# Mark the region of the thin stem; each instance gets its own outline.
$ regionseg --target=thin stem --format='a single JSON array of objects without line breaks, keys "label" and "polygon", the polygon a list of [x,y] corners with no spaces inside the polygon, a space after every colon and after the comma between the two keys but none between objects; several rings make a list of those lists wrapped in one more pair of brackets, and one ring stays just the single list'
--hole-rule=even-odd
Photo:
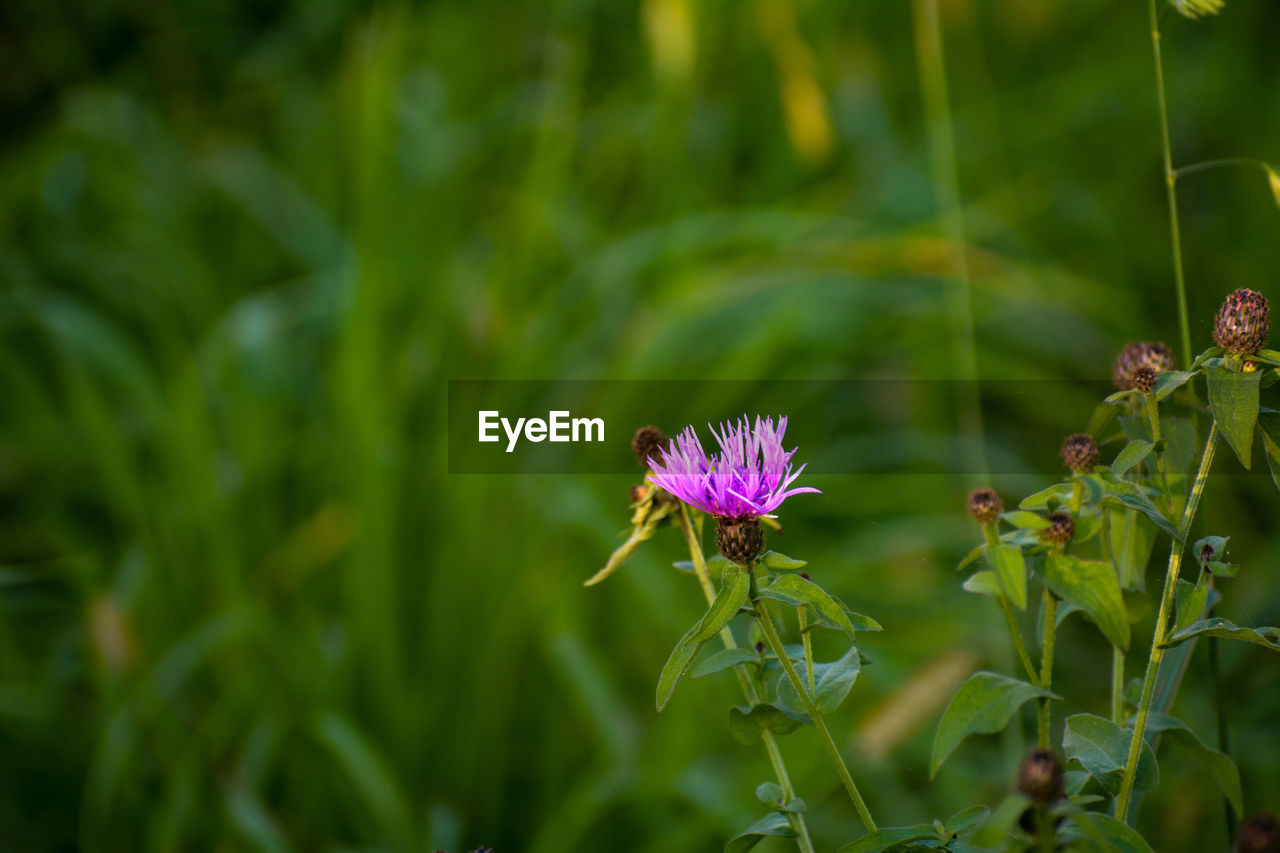
[{"label": "thin stem", "polygon": [[1123,728],[1124,720],[1124,686],[1125,652],[1120,646],[1113,646],[1111,688],[1111,711],[1112,721]]},{"label": "thin stem", "polygon": [[764,601],[758,599],[755,603],[755,612],[757,620],[771,649],[777,657],[797,693],[800,697],[837,773],[857,811],[868,833],[875,832],[877,827],[833,739],[813,696],[809,693],[784,648]]},{"label": "thin stem", "polygon": [[1178,301],[1180,333],[1184,364],[1190,364],[1193,357],[1191,345],[1185,278],[1183,270],[1176,187],[1176,175],[1173,169],[1161,48],[1161,35],[1159,27],[1159,17],[1156,0],[1148,0],[1151,35],[1161,133],[1162,147],[1176,289]]},{"label": "thin stem", "polygon": [[1042,805],[1036,805],[1036,826],[1042,853],[1056,853],[1056,827],[1047,807]]},{"label": "thin stem", "polygon": [[1015,614],[1012,605],[1005,596],[1001,595],[999,599],[1017,654],[1030,680],[1034,683],[1038,680],[1038,674],[1029,654],[1017,623]]},{"label": "thin stem", "polygon": [[[1230,737],[1224,687],[1222,677],[1218,637],[1209,637],[1209,660],[1212,684],[1212,690],[1217,719],[1218,737],[1218,751],[1230,756]],[[1236,821],[1234,810],[1229,799],[1224,798],[1226,825],[1228,840],[1235,837]],[[1215,607],[1210,607],[1206,616],[1212,618]],[[1211,592],[1214,579],[1209,578]]]},{"label": "thin stem", "polygon": [[1218,168],[1235,167],[1257,168],[1268,173],[1272,170],[1271,165],[1263,161],[1251,158],[1221,158],[1192,164],[1180,168],[1174,171],[1175,179],[1200,172]]},{"label": "thin stem", "polygon": [[[709,607],[715,598],[715,592],[701,547],[693,528],[687,507],[682,503],[680,509],[681,525],[695,571]],[[771,731],[762,728],[762,738],[776,778],[787,800],[794,798],[795,792],[786,766],[775,737]],[[788,813],[788,819],[796,835],[796,840],[801,853],[815,853],[803,814]],[[753,706],[759,703],[760,695],[750,677],[741,666],[734,666],[734,670],[748,703]],[[726,649],[736,648],[737,644],[731,630],[726,626],[719,634]]]},{"label": "thin stem", "polygon": [[1178,529],[1179,536],[1172,541],[1167,572],[1133,732],[1120,790],[1116,800],[1116,817],[1122,822],[1126,820],[1154,689],[1157,673],[1165,652],[1164,645],[1177,583],[1186,536],[1194,519],[1214,457],[1219,434],[1216,419],[1211,425],[1203,454]]},{"label": "thin stem", "polygon": [[[1039,686],[1046,690],[1051,689],[1055,646],[1057,613],[1057,597],[1049,590],[1045,588],[1043,602],[1044,621],[1041,665]],[[1050,698],[1041,696],[1038,700],[1038,746],[1044,750],[1050,747]]]},{"label": "thin stem", "polygon": [[966,228],[960,196],[953,127],[946,76],[943,40],[937,0],[915,0],[913,8],[915,49],[921,82],[921,89],[933,182],[946,241],[951,245],[955,282],[945,291],[954,365],[963,385],[958,407],[959,428],[964,438],[964,457],[969,475],[976,476],[987,470],[978,382],[979,378],[972,304],[972,291],[966,247]]},{"label": "thin stem", "polygon": [[797,609],[798,626],[802,639],[806,665],[807,676],[810,693],[816,696],[816,689],[811,635],[807,628],[807,619],[804,607]]}]

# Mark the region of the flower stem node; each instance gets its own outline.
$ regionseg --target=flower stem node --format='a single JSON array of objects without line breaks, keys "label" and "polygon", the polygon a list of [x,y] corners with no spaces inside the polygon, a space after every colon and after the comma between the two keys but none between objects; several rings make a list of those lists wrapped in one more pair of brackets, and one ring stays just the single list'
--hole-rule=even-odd
[{"label": "flower stem node", "polygon": [[969,496],[967,504],[968,512],[975,521],[985,524],[997,521],[1003,509],[1003,504],[997,492],[988,486],[974,490]]},{"label": "flower stem node", "polygon": [[1216,315],[1213,332],[1214,341],[1230,355],[1237,356],[1252,355],[1265,347],[1270,332],[1269,306],[1266,298],[1258,292],[1245,288],[1241,288],[1232,292],[1223,302]]},{"label": "flower stem node", "polygon": [[1113,367],[1113,381],[1120,390],[1130,390],[1136,387],[1136,373],[1140,368],[1148,367],[1156,374],[1174,369],[1175,361],[1171,351],[1163,342],[1130,342],[1123,347]]},{"label": "flower stem node", "polygon": [[1134,371],[1132,379],[1134,388],[1144,394],[1148,394],[1152,393],[1155,387],[1158,375],[1156,371],[1148,365],[1142,365]]},{"label": "flower stem node", "polygon": [[733,563],[749,568],[764,549],[764,533],[759,521],[754,517],[745,517],[735,519],[719,518],[715,539],[719,552]]},{"label": "flower stem node", "polygon": [[1260,813],[1243,822],[1238,835],[1235,850],[1239,853],[1280,853],[1280,826],[1274,816],[1266,813]]},{"label": "flower stem node", "polygon": [[1087,433],[1076,433],[1068,436],[1063,441],[1060,452],[1063,459],[1069,469],[1076,474],[1084,473],[1090,470],[1096,462],[1099,454],[1097,445],[1093,438]]},{"label": "flower stem node", "polygon": [[1050,514],[1047,518],[1050,523],[1049,527],[1041,530],[1039,536],[1043,542],[1059,547],[1063,547],[1070,542],[1074,535],[1075,527],[1072,517],[1068,513],[1059,511]]},{"label": "flower stem node", "polygon": [[665,450],[670,444],[669,439],[664,431],[654,425],[647,425],[636,430],[631,442],[631,447],[640,465],[646,469],[651,466],[650,459],[658,456],[660,450]]},{"label": "flower stem node", "polygon": [[1036,749],[1027,754],[1019,766],[1017,782],[1017,790],[1035,803],[1044,807],[1051,804],[1062,794],[1064,782],[1062,764],[1051,750],[1043,749]]}]

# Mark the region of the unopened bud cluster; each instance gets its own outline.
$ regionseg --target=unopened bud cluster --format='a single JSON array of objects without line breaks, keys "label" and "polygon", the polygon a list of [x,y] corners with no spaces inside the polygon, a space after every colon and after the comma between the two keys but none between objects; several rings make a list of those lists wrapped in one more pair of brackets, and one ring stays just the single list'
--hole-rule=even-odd
[{"label": "unopened bud cluster", "polygon": [[1047,518],[1051,525],[1041,530],[1039,536],[1043,542],[1061,547],[1069,543],[1074,536],[1075,526],[1072,518],[1068,513],[1059,511],[1050,514]]},{"label": "unopened bud cluster", "polygon": [[1077,474],[1087,472],[1097,461],[1099,451],[1096,442],[1088,433],[1076,433],[1066,437],[1063,442],[1060,451],[1062,457],[1067,466],[1072,472]]},{"label": "unopened bud cluster", "polygon": [[1255,354],[1266,346],[1270,328],[1268,300],[1261,294],[1246,288],[1234,290],[1227,298],[1217,312],[1213,332],[1214,341],[1229,354],[1239,356]]},{"label": "unopened bud cluster", "polygon": [[1175,361],[1172,353],[1166,345],[1159,342],[1129,342],[1121,351],[1113,367],[1113,381],[1120,390],[1130,390],[1136,387],[1137,373],[1141,368],[1149,368],[1155,375],[1175,368]]},{"label": "unopened bud cluster", "polygon": [[998,494],[993,488],[984,487],[975,490],[969,495],[967,504],[968,512],[975,521],[985,524],[997,521],[1004,507]]}]

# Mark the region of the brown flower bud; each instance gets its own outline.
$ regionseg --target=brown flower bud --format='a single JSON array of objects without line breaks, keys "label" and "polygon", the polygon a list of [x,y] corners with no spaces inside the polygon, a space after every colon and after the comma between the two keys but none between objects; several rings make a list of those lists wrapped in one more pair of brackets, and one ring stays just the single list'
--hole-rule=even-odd
[{"label": "brown flower bud", "polygon": [[723,556],[732,562],[741,566],[750,566],[762,551],[764,544],[764,533],[758,520],[752,516],[738,519],[719,518],[715,538],[717,546]]},{"label": "brown flower bud", "polygon": [[1039,534],[1041,541],[1061,547],[1070,542],[1074,535],[1075,529],[1074,522],[1068,513],[1059,511],[1050,514],[1047,518],[1051,523],[1050,527],[1041,530]]},{"label": "brown flower bud", "polygon": [[1214,341],[1231,355],[1252,355],[1265,347],[1270,332],[1269,308],[1267,299],[1261,294],[1246,288],[1234,290],[1227,298],[1217,312],[1213,332]]},{"label": "brown flower bud", "polygon": [[643,500],[648,496],[650,487],[645,484],[637,484],[632,486],[629,492],[630,499],[632,503],[638,503]]},{"label": "brown flower bud", "polygon": [[1145,394],[1149,394],[1154,390],[1158,375],[1156,371],[1148,365],[1140,365],[1133,373],[1132,382],[1135,389]]},{"label": "brown flower bud", "polygon": [[969,495],[967,505],[969,513],[974,520],[984,524],[996,521],[1003,510],[1003,506],[998,494],[993,488],[983,487],[974,491]]},{"label": "brown flower bud", "polygon": [[635,433],[631,442],[632,449],[642,467],[650,468],[649,458],[659,456],[659,450],[669,448],[669,437],[658,427],[650,425],[639,428]]},{"label": "brown flower bud", "polygon": [[1067,466],[1072,472],[1077,474],[1087,472],[1096,463],[1098,456],[1098,448],[1093,438],[1087,433],[1076,433],[1066,437],[1062,444],[1060,452],[1063,459]]},{"label": "brown flower bud", "polygon": [[1035,803],[1044,806],[1050,804],[1062,794],[1064,781],[1062,766],[1055,754],[1048,749],[1036,749],[1027,754],[1018,769],[1017,789]]},{"label": "brown flower bud", "polygon": [[1174,369],[1175,361],[1172,353],[1165,344],[1158,342],[1129,342],[1121,351],[1113,367],[1113,381],[1120,390],[1130,390],[1135,387],[1136,371],[1142,367],[1149,367],[1155,374]]},{"label": "brown flower bud", "polygon": [[1236,853],[1280,853],[1280,828],[1275,817],[1266,813],[1260,813],[1248,819],[1241,825],[1236,842]]}]

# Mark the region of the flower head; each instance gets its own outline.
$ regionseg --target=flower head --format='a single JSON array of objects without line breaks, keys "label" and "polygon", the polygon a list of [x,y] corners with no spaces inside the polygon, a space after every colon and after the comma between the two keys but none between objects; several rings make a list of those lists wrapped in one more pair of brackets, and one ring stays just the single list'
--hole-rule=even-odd
[{"label": "flower head", "polygon": [[1165,344],[1158,342],[1129,342],[1121,351],[1113,367],[1113,381],[1120,390],[1130,390],[1135,387],[1136,373],[1141,367],[1148,367],[1156,374],[1174,369],[1175,365],[1173,354]]},{"label": "flower head", "polygon": [[785,451],[782,444],[787,424],[787,417],[779,417],[776,428],[772,418],[756,418],[754,427],[745,416],[736,423],[724,422],[719,432],[709,426],[719,445],[720,452],[707,456],[692,426],[686,428],[669,447],[660,448],[660,458],[650,456],[650,481],[688,504],[719,518],[736,519],[770,516],[790,495],[820,491],[811,487],[789,488],[804,470],[804,464],[793,471],[791,463],[795,450]]},{"label": "flower head", "polygon": [[974,520],[984,524],[994,522],[998,519],[1004,508],[998,494],[993,488],[985,487],[975,490],[969,495],[967,506],[969,513]]},{"label": "flower head", "polygon": [[1065,546],[1074,537],[1075,527],[1072,517],[1066,512],[1059,511],[1051,513],[1047,517],[1050,527],[1040,530],[1039,537],[1045,543],[1059,547]]},{"label": "flower head", "polygon": [[1036,749],[1026,755],[1019,767],[1017,782],[1018,790],[1034,802],[1046,806],[1056,800],[1063,790],[1063,771],[1061,763],[1052,751],[1045,749]]},{"label": "flower head", "polygon": [[656,455],[658,450],[669,446],[669,440],[666,434],[656,426],[649,425],[638,428],[632,437],[631,446],[634,454],[642,467],[648,467],[650,457]]},{"label": "flower head", "polygon": [[1087,471],[1096,463],[1099,452],[1097,445],[1092,437],[1087,433],[1075,433],[1066,437],[1061,446],[1060,454],[1069,469],[1074,473],[1082,473]]},{"label": "flower head", "polygon": [[1213,332],[1214,341],[1231,355],[1251,355],[1265,347],[1270,329],[1269,307],[1267,299],[1261,294],[1246,288],[1240,288],[1229,294],[1217,312]]},{"label": "flower head", "polygon": [[1253,816],[1244,822],[1239,831],[1235,849],[1241,853],[1277,853],[1280,849],[1280,825],[1273,815],[1262,813]]}]

